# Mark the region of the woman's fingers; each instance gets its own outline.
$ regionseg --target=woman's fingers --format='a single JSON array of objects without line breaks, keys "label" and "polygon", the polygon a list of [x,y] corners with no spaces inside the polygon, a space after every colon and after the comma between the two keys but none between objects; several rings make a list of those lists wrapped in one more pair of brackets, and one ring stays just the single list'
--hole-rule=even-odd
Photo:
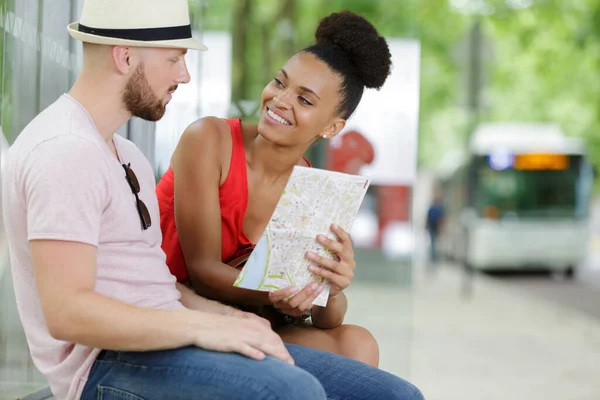
[{"label": "woman's fingers", "polygon": [[282,289],[272,292],[269,293],[269,297],[272,303],[276,303],[286,300],[284,299],[289,299],[297,293],[298,293],[298,289],[294,286]]},{"label": "woman's fingers", "polygon": [[336,240],[332,239],[329,238],[324,235],[317,235],[317,238],[318,242],[331,251],[336,254],[340,254],[344,252],[344,244]]},{"label": "woman's fingers", "polygon": [[308,270],[313,273],[326,279],[330,284],[338,287],[343,288],[347,287],[354,276],[353,272],[349,271],[344,275],[339,274],[328,269],[320,267],[315,265],[311,265]]}]

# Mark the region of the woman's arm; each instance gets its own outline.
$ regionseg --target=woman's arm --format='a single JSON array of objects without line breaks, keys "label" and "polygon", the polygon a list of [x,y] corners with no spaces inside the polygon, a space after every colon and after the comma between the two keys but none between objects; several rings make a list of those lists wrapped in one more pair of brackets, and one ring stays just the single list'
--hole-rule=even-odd
[{"label": "woman's arm", "polygon": [[180,302],[187,308],[191,310],[207,312],[208,313],[223,315],[232,315],[234,310],[233,307],[227,306],[216,301],[208,299],[198,295],[191,289],[177,281],[176,286],[181,295]]},{"label": "woman's arm", "polygon": [[343,324],[345,315],[347,310],[347,299],[344,293],[342,292],[329,298],[326,307],[314,306],[312,309],[311,317],[313,325],[318,328],[325,329],[329,329],[337,327]]},{"label": "woman's arm", "polygon": [[227,174],[232,151],[232,140],[227,122],[217,118],[203,118],[189,126],[181,137],[172,159],[172,168],[174,172],[174,185],[175,217],[178,235],[185,259],[191,283],[199,294],[211,299],[233,304],[271,304],[267,293],[238,288],[233,285],[240,271],[221,262],[221,213],[219,201],[219,189],[222,179],[223,165],[227,165]]}]

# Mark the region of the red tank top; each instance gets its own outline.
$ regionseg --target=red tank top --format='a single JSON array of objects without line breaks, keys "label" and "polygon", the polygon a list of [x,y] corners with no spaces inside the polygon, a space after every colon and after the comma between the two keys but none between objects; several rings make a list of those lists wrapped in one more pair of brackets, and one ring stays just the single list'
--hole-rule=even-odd
[{"label": "red tank top", "polygon": [[[232,152],[229,171],[226,179],[219,189],[219,198],[221,213],[221,225],[222,239],[221,260],[226,263],[233,260],[254,248],[254,244],[244,235],[243,224],[248,203],[248,186],[246,166],[246,159],[240,119],[228,120],[232,137]],[[166,255],[166,262],[172,274],[181,282],[188,280],[188,274],[182,250],[179,241],[175,225],[174,204],[174,173],[170,167],[158,183],[156,190],[160,209],[160,223],[163,237],[162,248]],[[309,162],[305,159],[309,166]]]}]

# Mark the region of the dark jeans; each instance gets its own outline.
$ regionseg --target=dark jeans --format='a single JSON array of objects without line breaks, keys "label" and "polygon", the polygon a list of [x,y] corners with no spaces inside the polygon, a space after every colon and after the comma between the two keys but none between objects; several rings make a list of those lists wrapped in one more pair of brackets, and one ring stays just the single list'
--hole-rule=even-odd
[{"label": "dark jeans", "polygon": [[437,262],[438,257],[437,256],[437,245],[438,235],[435,231],[429,230],[428,233],[429,233],[430,241],[430,262]]}]

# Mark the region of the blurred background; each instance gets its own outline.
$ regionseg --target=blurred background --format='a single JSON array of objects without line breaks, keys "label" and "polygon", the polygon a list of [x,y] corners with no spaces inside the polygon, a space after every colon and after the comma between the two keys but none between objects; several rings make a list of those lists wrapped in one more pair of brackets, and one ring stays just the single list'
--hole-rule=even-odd
[{"label": "blurred background", "polygon": [[[186,55],[193,81],[177,90],[164,118],[156,124],[134,118],[117,132],[136,143],[151,162],[159,180],[183,131],[194,119],[209,115],[256,120],[261,90],[291,55],[311,43],[319,18],[346,8],[367,17],[388,40],[395,69],[380,92],[369,90],[341,136],[332,141],[320,141],[306,154],[315,166],[370,177],[372,183],[352,230],[358,266],[354,283],[349,289],[350,309],[346,322],[366,326],[380,342],[382,368],[415,382],[429,399],[557,399],[600,400],[597,362],[600,358],[600,205],[597,195],[600,149],[600,0],[189,0],[194,35],[202,39],[210,51]],[[77,20],[84,0],[0,0],[0,124],[2,156],[27,123],[71,86],[81,66],[81,45],[68,37],[65,25]],[[4,230],[0,229],[0,400],[24,397],[43,399],[51,396],[30,358],[15,304]]]}]

